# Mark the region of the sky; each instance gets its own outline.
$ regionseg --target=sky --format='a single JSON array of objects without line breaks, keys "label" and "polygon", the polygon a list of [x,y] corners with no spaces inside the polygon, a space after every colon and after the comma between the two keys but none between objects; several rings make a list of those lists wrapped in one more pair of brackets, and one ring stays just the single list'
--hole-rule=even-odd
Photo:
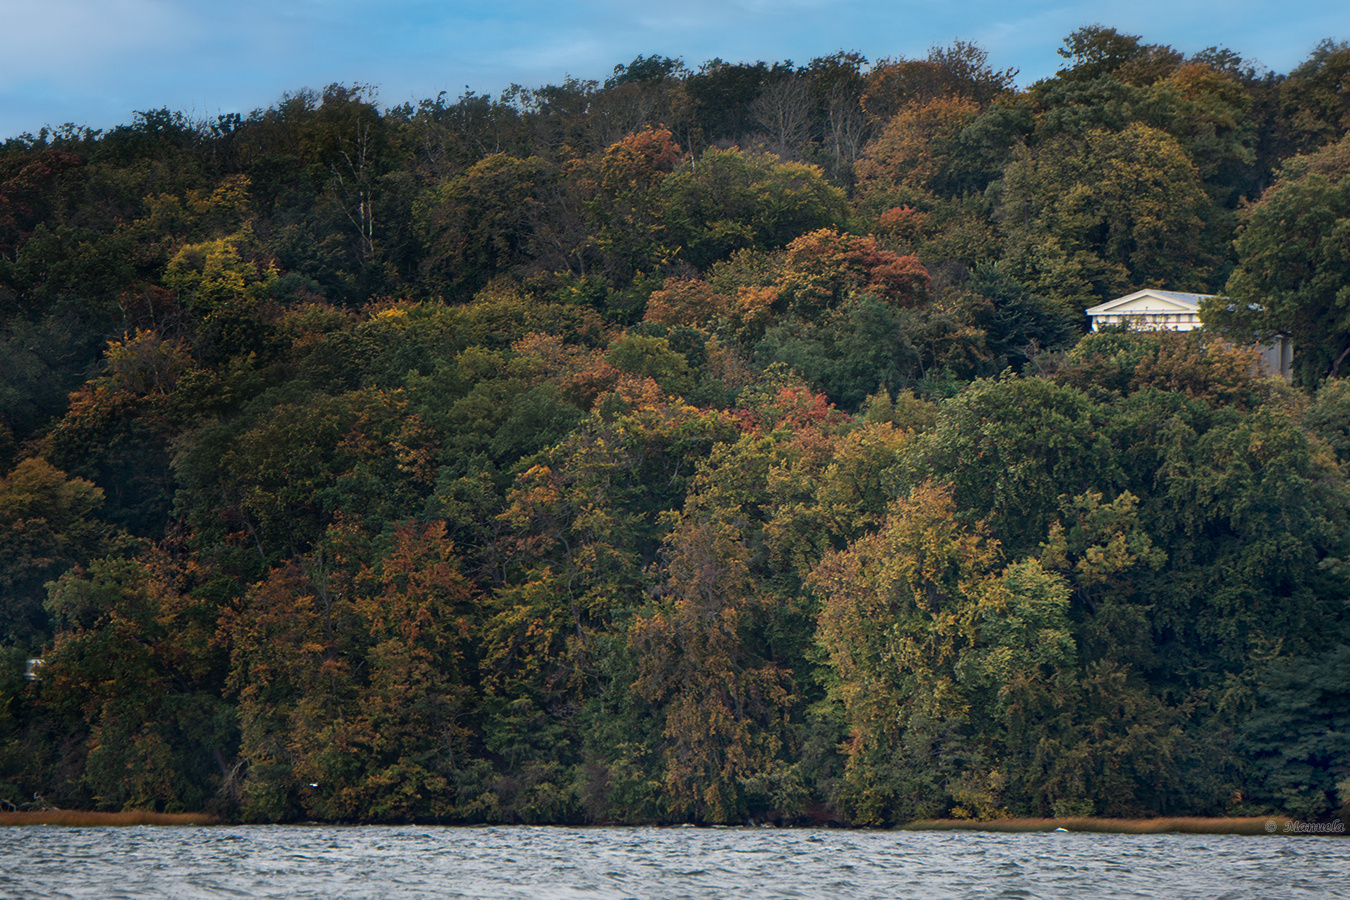
[{"label": "sky", "polygon": [[1350,1],[1329,0],[1136,0],[1128,4],[1086,0],[688,0],[654,3],[643,0],[245,0],[0,0],[0,140],[68,123],[100,130],[131,122],[135,111],[167,108],[199,119],[269,107],[287,92],[339,82],[375,85],[383,107],[470,90],[495,96],[514,82],[530,88],[574,78],[601,80],[640,54],[682,58],[692,69],[712,58],[741,62],[792,60],[799,65],[844,49],[869,58],[924,57],[930,47],[960,39],[981,44],[995,69],[1017,68],[1022,86],[1053,74],[1062,62],[1055,52],[1077,27],[1097,23],[1190,53],[1212,46],[1223,46],[1276,72],[1289,72],[1323,39],[1350,40]]}]

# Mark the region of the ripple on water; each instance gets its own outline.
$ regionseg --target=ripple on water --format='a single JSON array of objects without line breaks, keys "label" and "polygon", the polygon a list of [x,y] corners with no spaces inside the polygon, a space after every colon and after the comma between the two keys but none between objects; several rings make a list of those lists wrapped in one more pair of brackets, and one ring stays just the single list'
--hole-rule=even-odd
[{"label": "ripple on water", "polygon": [[1082,897],[1263,898],[1350,896],[1350,845],[1336,839],[1175,835],[999,834],[740,829],[548,828],[346,828],[265,826],[209,829],[187,828],[77,829],[47,827],[0,829],[0,897],[28,898],[334,898],[379,897],[397,900],[450,897],[483,900],[710,900],[724,898],[871,900],[875,898],[1078,898]]}]

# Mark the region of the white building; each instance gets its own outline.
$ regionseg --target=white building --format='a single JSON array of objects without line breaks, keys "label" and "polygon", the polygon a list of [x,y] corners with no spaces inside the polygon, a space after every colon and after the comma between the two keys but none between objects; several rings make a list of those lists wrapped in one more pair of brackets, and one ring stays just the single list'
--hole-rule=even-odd
[{"label": "white building", "polygon": [[[1085,309],[1094,332],[1107,325],[1126,325],[1137,330],[1155,331],[1159,330],[1190,331],[1203,327],[1200,315],[1200,303],[1213,295],[1146,289]],[[1257,348],[1266,371],[1289,379],[1293,353],[1291,339],[1286,335],[1277,335],[1273,344]]]},{"label": "white building", "polygon": [[1104,325],[1126,324],[1137,330],[1155,330],[1189,331],[1202,327],[1199,311],[1200,303],[1211,295],[1145,289],[1084,310],[1091,320],[1094,332]]}]

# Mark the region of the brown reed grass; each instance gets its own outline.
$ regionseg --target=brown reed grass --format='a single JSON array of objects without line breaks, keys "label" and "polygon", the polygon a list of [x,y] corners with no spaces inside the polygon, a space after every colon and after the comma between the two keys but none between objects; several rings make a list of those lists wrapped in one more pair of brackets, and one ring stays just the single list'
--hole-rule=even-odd
[{"label": "brown reed grass", "polygon": [[[1217,818],[1195,817],[1178,817],[1145,819],[1077,818],[1032,818],[985,820],[917,820],[904,826],[904,830],[925,831],[978,831],[1011,833],[1052,832],[1061,829],[1072,832],[1127,834],[1157,834],[1168,833],[1252,835],[1285,834],[1285,824],[1289,819],[1283,816]],[[1274,829],[1269,828],[1269,823],[1274,823]]]},{"label": "brown reed grass", "polygon": [[220,824],[223,820],[216,816],[200,813],[160,813],[144,811],[106,812],[69,810],[0,811],[0,827],[7,826],[50,825],[73,827],[139,826],[146,825],[169,826],[203,826]]}]

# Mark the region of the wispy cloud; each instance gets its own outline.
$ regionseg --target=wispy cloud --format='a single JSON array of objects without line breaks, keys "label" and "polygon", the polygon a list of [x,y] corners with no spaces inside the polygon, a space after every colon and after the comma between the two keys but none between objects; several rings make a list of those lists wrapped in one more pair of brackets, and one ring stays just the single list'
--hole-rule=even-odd
[{"label": "wispy cloud", "polygon": [[0,88],[35,78],[58,82],[77,82],[96,72],[120,71],[128,74],[153,64],[154,54],[165,52],[165,36],[180,38],[198,31],[195,18],[173,4],[151,0],[54,0],[32,2],[0,2]]},{"label": "wispy cloud", "polygon": [[1071,29],[1098,21],[1189,52],[1220,43],[1283,72],[1299,62],[1321,37],[1350,37],[1350,5],[1311,0],[1145,0],[1126,5],[1087,0],[817,0],[683,0],[679,3],[588,0],[563,5],[553,0],[380,0],[0,0],[0,137],[67,120],[102,127],[130,120],[131,110],[165,106],[211,114],[218,110],[245,111],[269,104],[286,90],[338,81],[378,83],[386,103],[472,88],[494,93],[512,82],[533,85],[574,77],[598,78],[640,53],[679,56],[693,67],[711,58],[804,62],[840,50],[856,50],[872,58],[922,55],[931,46],[959,38],[980,42],[998,67],[1018,66],[1024,82],[1049,75],[1061,64],[1054,51]]}]

